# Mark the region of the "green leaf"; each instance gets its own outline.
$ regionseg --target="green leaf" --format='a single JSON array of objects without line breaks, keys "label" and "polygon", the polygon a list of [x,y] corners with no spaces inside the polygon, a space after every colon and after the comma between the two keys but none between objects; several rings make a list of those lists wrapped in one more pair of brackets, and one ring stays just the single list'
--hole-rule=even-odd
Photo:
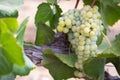
[{"label": "green leaf", "polygon": [[12,64],[5,56],[5,54],[4,56],[5,52],[0,46],[0,76],[3,75],[10,73],[12,70],[13,65]]},{"label": "green leaf", "polygon": [[10,14],[6,11],[0,10],[0,18],[6,18],[10,17],[17,18],[18,16],[18,11],[16,10]]},{"label": "green leaf", "polygon": [[8,74],[3,76],[0,76],[0,80],[14,80],[15,77],[13,73]]},{"label": "green leaf", "polygon": [[[14,63],[20,65],[24,65],[24,62],[22,53],[22,49],[21,48],[17,43],[15,39],[15,38],[10,35],[6,33],[7,34],[1,34],[0,39],[0,43],[1,47],[0,48],[3,48],[5,50],[5,54],[8,59]],[[2,51],[2,53],[3,53],[3,52]],[[14,54],[14,55],[13,56],[13,54]]]},{"label": "green leaf", "polygon": [[117,35],[115,40],[111,42],[112,46],[108,49],[103,52],[103,53],[108,54],[112,54],[116,56],[116,57],[119,56],[120,56],[120,41],[119,37],[120,39],[120,34],[118,35]]},{"label": "green leaf", "polygon": [[18,9],[19,9],[22,4],[23,4],[23,0],[0,0],[0,12],[1,14],[10,16],[11,15]]},{"label": "green leaf", "polygon": [[24,75],[28,75],[30,71],[34,68],[35,68],[35,64],[24,54],[25,65],[23,66],[21,66],[14,64],[13,68],[13,72],[15,75],[19,75],[23,76]]},{"label": "green leaf", "polygon": [[88,59],[88,60],[84,62],[83,69],[84,67],[84,72],[86,73],[88,77],[93,78],[92,80],[95,80],[93,79],[98,80],[104,80],[104,71],[105,59],[103,58],[90,58],[92,59]]},{"label": "green leaf", "polygon": [[57,4],[57,0],[47,0],[47,2],[53,4]]},{"label": "green leaf", "polygon": [[37,28],[36,39],[35,44],[39,46],[50,43],[53,41],[54,37],[54,33],[52,29],[43,23],[39,23],[38,27]]},{"label": "green leaf", "polygon": [[54,80],[59,80],[68,79],[66,78],[74,77],[74,73],[75,69],[70,67],[62,62],[55,56],[54,52],[53,52],[50,50],[46,49],[44,52],[43,56],[42,65],[47,68],[48,68],[51,75],[53,76]]},{"label": "green leaf", "polygon": [[20,44],[22,47],[24,43],[24,35],[26,27],[27,21],[28,23],[28,18],[26,18],[20,25],[18,31],[17,29],[16,36],[17,34],[16,38]]},{"label": "green leaf", "polygon": [[58,25],[59,18],[61,15],[62,11],[60,7],[58,7],[60,6],[56,4],[54,5],[55,13],[51,19],[50,21],[50,25],[53,29],[57,27],[56,26]]},{"label": "green leaf", "polygon": [[69,54],[71,55],[65,54],[54,54],[59,60],[70,67],[76,67],[74,66],[77,59],[77,56],[74,54]]},{"label": "green leaf", "polygon": [[[17,22],[16,22],[16,18],[15,20],[13,19],[4,19],[6,20],[2,19],[4,20],[0,19],[0,25],[1,23],[0,28],[0,49],[1,47],[4,51],[5,52],[2,51],[1,53],[4,53],[7,59],[13,63],[20,65],[24,65],[24,61],[22,53],[22,48],[18,45],[16,40],[12,34],[11,36],[11,33],[7,31],[12,31],[12,32],[16,31],[12,29],[17,27],[12,27],[15,26],[16,26]],[[14,21],[15,23],[13,23]]]},{"label": "green leaf", "polygon": [[38,8],[35,18],[35,22],[36,26],[39,26],[39,23],[42,22],[44,23],[50,20],[53,16],[53,12],[49,4],[47,3],[43,3],[39,5]]},{"label": "green leaf", "polygon": [[[120,19],[120,6],[118,6],[118,3],[120,3],[120,0],[102,0],[101,3],[101,12],[104,22],[108,24],[108,25],[112,25]],[[116,15],[116,13],[117,13],[117,14]]]},{"label": "green leaf", "polygon": [[17,30],[18,28],[18,23],[16,18],[1,18],[0,21],[1,26],[0,24],[1,27],[1,29],[3,25],[5,29],[5,26],[7,28],[9,28],[5,30],[9,31],[8,30],[14,34]]}]

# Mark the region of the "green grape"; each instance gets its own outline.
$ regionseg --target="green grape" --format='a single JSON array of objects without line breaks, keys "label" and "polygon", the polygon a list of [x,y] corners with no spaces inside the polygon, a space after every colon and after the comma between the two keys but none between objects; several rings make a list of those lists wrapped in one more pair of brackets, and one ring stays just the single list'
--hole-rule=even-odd
[{"label": "green grape", "polygon": [[79,77],[83,77],[84,75],[83,66],[83,62],[88,59],[88,58],[92,56],[96,56],[98,49],[98,47],[96,43],[99,35],[101,35],[101,31],[104,30],[104,27],[102,22],[100,13],[98,12],[98,8],[97,6],[93,6],[92,8],[88,5],[84,5],[82,9],[74,9],[70,10],[63,14],[64,15],[60,17],[59,20],[57,28],[56,28],[58,32],[60,32],[67,33],[68,35],[68,39],[70,43],[72,46],[72,50],[75,51],[75,52],[77,56],[77,60],[75,64],[75,66],[78,70],[79,71],[75,71],[75,75]]},{"label": "green grape", "polygon": [[59,32],[63,32],[63,27],[59,26],[57,28],[58,33]]},{"label": "green grape", "polygon": [[78,47],[78,51],[83,51],[84,50],[84,46],[79,45]]},{"label": "green grape", "polygon": [[65,26],[65,22],[64,21],[60,21],[58,24],[59,26],[64,27]]}]

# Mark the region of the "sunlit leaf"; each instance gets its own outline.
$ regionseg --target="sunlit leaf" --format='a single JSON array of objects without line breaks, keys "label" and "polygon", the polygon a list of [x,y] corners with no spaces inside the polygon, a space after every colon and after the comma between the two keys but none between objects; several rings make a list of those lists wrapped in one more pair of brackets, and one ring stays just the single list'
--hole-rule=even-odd
[{"label": "sunlit leaf", "polygon": [[[16,40],[13,35],[12,36],[10,32],[7,31],[9,31],[14,32],[15,30],[13,28],[17,29],[16,28],[16,24],[17,24],[16,19],[7,19],[3,20],[5,19],[2,20],[1,18],[0,22],[1,26],[0,24],[0,32],[1,30],[0,37],[0,48],[1,48],[5,51],[0,53],[4,53],[4,54],[8,60],[12,62],[13,63],[20,65],[24,65],[24,62],[22,52],[22,48],[18,45]],[[15,23],[13,23],[14,21]]]},{"label": "sunlit leaf", "polygon": [[[2,30],[4,32],[4,30],[6,31],[9,31],[14,34],[17,30],[18,29],[18,23],[16,18],[2,18],[0,19],[0,23],[1,25],[0,26],[1,26],[1,29],[4,26],[4,30]],[[5,29],[5,28],[7,28]],[[8,29],[7,29],[8,28]]]}]

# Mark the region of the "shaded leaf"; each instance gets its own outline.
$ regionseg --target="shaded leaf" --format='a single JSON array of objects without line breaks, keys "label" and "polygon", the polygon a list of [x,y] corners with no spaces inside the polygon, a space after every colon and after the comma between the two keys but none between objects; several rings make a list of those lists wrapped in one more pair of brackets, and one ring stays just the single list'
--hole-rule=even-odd
[{"label": "shaded leaf", "polygon": [[15,77],[13,73],[8,74],[3,76],[0,76],[0,80],[14,80]]},{"label": "shaded leaf", "polygon": [[[120,56],[120,38],[119,40],[120,35],[119,34],[115,40],[111,42],[112,46],[108,49],[103,52],[103,55],[105,53],[106,54],[110,54],[110,53],[116,56],[116,57],[119,56]],[[107,56],[106,55],[106,57],[107,57]]]},{"label": "shaded leaf", "polygon": [[56,26],[58,25],[59,18],[61,15],[62,11],[60,7],[58,6],[60,5],[54,4],[55,13],[54,14],[50,21],[50,25],[53,29],[57,27]]},{"label": "shaded leaf", "polygon": [[75,63],[77,59],[77,56],[74,54],[69,54],[71,55],[65,54],[55,54],[56,57],[62,62],[70,67],[74,67]]},{"label": "shaded leaf", "polygon": [[47,68],[48,68],[51,75],[52,75],[55,80],[59,80],[66,79],[72,77],[74,77],[74,71],[75,69],[70,67],[59,60],[51,50],[47,50],[47,48],[44,52],[43,56],[42,65]]},{"label": "shaded leaf", "polygon": [[5,52],[0,46],[0,76],[3,75],[10,73],[12,70],[13,65],[12,64],[5,56],[5,54],[4,56]]},{"label": "shaded leaf", "polygon": [[35,22],[36,26],[40,26],[39,25],[40,22],[44,23],[48,21],[53,17],[53,13],[51,8],[49,4],[47,3],[43,3],[39,5],[38,8],[35,18]]},{"label": "shaded leaf", "polygon": [[39,46],[50,43],[53,41],[54,37],[54,33],[52,29],[43,23],[39,23],[38,27],[37,28],[36,39],[35,44]]},{"label": "shaded leaf", "polygon": [[[120,3],[120,0],[102,0],[101,3],[101,12],[104,23],[107,23],[108,25],[112,25],[120,19],[120,6],[118,6],[118,3]],[[116,15],[116,13],[117,13],[117,14]]]},{"label": "shaded leaf", "polygon": [[10,14],[6,11],[0,10],[0,18],[6,18],[10,17],[17,18],[18,16],[18,11],[16,10]]},{"label": "shaded leaf", "polygon": [[90,58],[92,59],[88,59],[88,60],[84,62],[83,69],[84,67],[84,71],[87,75],[89,77],[94,79],[95,77],[95,80],[104,80],[104,71],[105,59],[103,58]]}]

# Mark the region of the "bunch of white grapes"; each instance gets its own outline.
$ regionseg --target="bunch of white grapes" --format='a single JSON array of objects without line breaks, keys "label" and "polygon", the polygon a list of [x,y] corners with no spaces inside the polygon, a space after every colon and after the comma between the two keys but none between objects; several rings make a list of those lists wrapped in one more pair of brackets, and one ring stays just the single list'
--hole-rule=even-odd
[{"label": "bunch of white grapes", "polygon": [[83,62],[89,58],[89,57],[94,56],[97,54],[98,48],[97,44],[96,44],[98,37],[99,36],[101,35],[101,31],[102,31],[104,27],[103,26],[100,13],[98,12],[98,8],[97,6],[93,6],[92,8],[88,5],[85,6],[81,9],[80,10],[76,9],[70,10],[64,14],[63,15],[63,16],[59,18],[59,22],[57,27],[57,31],[60,32],[67,33],[68,35],[69,42],[71,43],[72,47],[74,50],[77,56],[77,62],[75,63],[75,67],[80,71],[75,71],[75,75],[79,77],[83,77],[84,75],[83,66]]}]

